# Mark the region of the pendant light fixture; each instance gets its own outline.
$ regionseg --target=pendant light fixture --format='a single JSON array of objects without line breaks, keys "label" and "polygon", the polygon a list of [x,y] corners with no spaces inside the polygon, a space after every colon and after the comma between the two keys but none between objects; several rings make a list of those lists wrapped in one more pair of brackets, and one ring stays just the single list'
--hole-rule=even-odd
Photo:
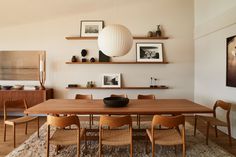
[{"label": "pendant light fixture", "polygon": [[111,25],[107,26],[99,33],[98,40],[98,46],[101,51],[106,55],[112,57],[114,57],[123,56],[129,52],[131,48],[133,43],[133,39],[132,35],[128,29],[125,26],[116,24],[117,25]]}]

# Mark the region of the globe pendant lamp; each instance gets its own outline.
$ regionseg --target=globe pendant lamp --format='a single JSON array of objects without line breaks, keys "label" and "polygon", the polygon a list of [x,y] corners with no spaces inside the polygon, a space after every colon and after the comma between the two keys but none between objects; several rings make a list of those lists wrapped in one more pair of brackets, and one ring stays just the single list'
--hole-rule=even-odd
[{"label": "globe pendant lamp", "polygon": [[98,40],[98,46],[101,51],[106,55],[112,57],[124,56],[124,55],[128,53],[131,48],[133,43],[133,39],[132,35],[128,29],[124,26],[120,25],[115,24],[117,25],[110,25],[106,27],[99,33]]}]

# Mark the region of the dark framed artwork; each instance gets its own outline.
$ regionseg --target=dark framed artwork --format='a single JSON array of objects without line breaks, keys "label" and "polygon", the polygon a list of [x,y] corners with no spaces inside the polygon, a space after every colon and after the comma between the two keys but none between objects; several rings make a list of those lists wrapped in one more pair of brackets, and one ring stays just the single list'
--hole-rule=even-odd
[{"label": "dark framed artwork", "polygon": [[136,46],[136,50],[137,62],[163,62],[163,56],[162,43],[137,43]]},{"label": "dark framed artwork", "polygon": [[226,51],[227,55],[225,56],[227,56],[226,63],[226,86],[235,87],[236,87],[236,35],[229,37],[226,39],[227,53]]},{"label": "dark framed artwork", "polygon": [[103,29],[104,25],[104,21],[100,20],[82,20],[80,26],[80,36],[83,37],[98,37],[99,32]]}]

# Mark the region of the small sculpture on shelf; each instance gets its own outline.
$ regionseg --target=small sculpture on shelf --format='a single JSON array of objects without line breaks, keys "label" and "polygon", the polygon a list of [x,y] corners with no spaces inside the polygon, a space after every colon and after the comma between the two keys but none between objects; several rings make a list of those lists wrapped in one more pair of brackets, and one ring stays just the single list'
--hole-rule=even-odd
[{"label": "small sculpture on shelf", "polygon": [[157,25],[156,35],[157,37],[161,37],[162,35],[161,28],[160,30],[160,25]]},{"label": "small sculpture on shelf", "polygon": [[157,30],[155,31],[148,31],[147,36],[148,37],[161,37],[162,36],[161,25],[157,25]]},{"label": "small sculpture on shelf", "polygon": [[77,57],[76,56],[72,56],[71,61],[72,62],[77,62]]},{"label": "small sculpture on shelf", "polygon": [[84,57],[87,55],[87,50],[86,49],[82,49],[81,51],[81,55],[83,58],[82,57],[82,62],[86,62],[88,60]]},{"label": "small sculpture on shelf", "polygon": [[90,62],[95,62],[96,61],[94,57],[93,56],[90,60]]},{"label": "small sculpture on shelf", "polygon": [[151,85],[150,83],[150,88],[157,88],[158,87],[157,82],[158,79],[153,77],[151,77],[151,83],[150,81]]},{"label": "small sculpture on shelf", "polygon": [[88,81],[86,85],[87,88],[91,88],[95,87],[95,82],[91,81]]}]

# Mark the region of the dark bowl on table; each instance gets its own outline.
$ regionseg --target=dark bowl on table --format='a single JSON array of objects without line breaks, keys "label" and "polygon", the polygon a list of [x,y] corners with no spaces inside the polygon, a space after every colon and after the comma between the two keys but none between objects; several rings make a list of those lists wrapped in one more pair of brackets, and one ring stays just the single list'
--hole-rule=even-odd
[{"label": "dark bowl on table", "polygon": [[103,99],[103,101],[106,107],[123,107],[127,106],[128,102],[129,104],[129,100],[128,98],[116,97],[107,97]]},{"label": "dark bowl on table", "polygon": [[13,86],[2,86],[2,89],[6,90],[10,90]]}]

